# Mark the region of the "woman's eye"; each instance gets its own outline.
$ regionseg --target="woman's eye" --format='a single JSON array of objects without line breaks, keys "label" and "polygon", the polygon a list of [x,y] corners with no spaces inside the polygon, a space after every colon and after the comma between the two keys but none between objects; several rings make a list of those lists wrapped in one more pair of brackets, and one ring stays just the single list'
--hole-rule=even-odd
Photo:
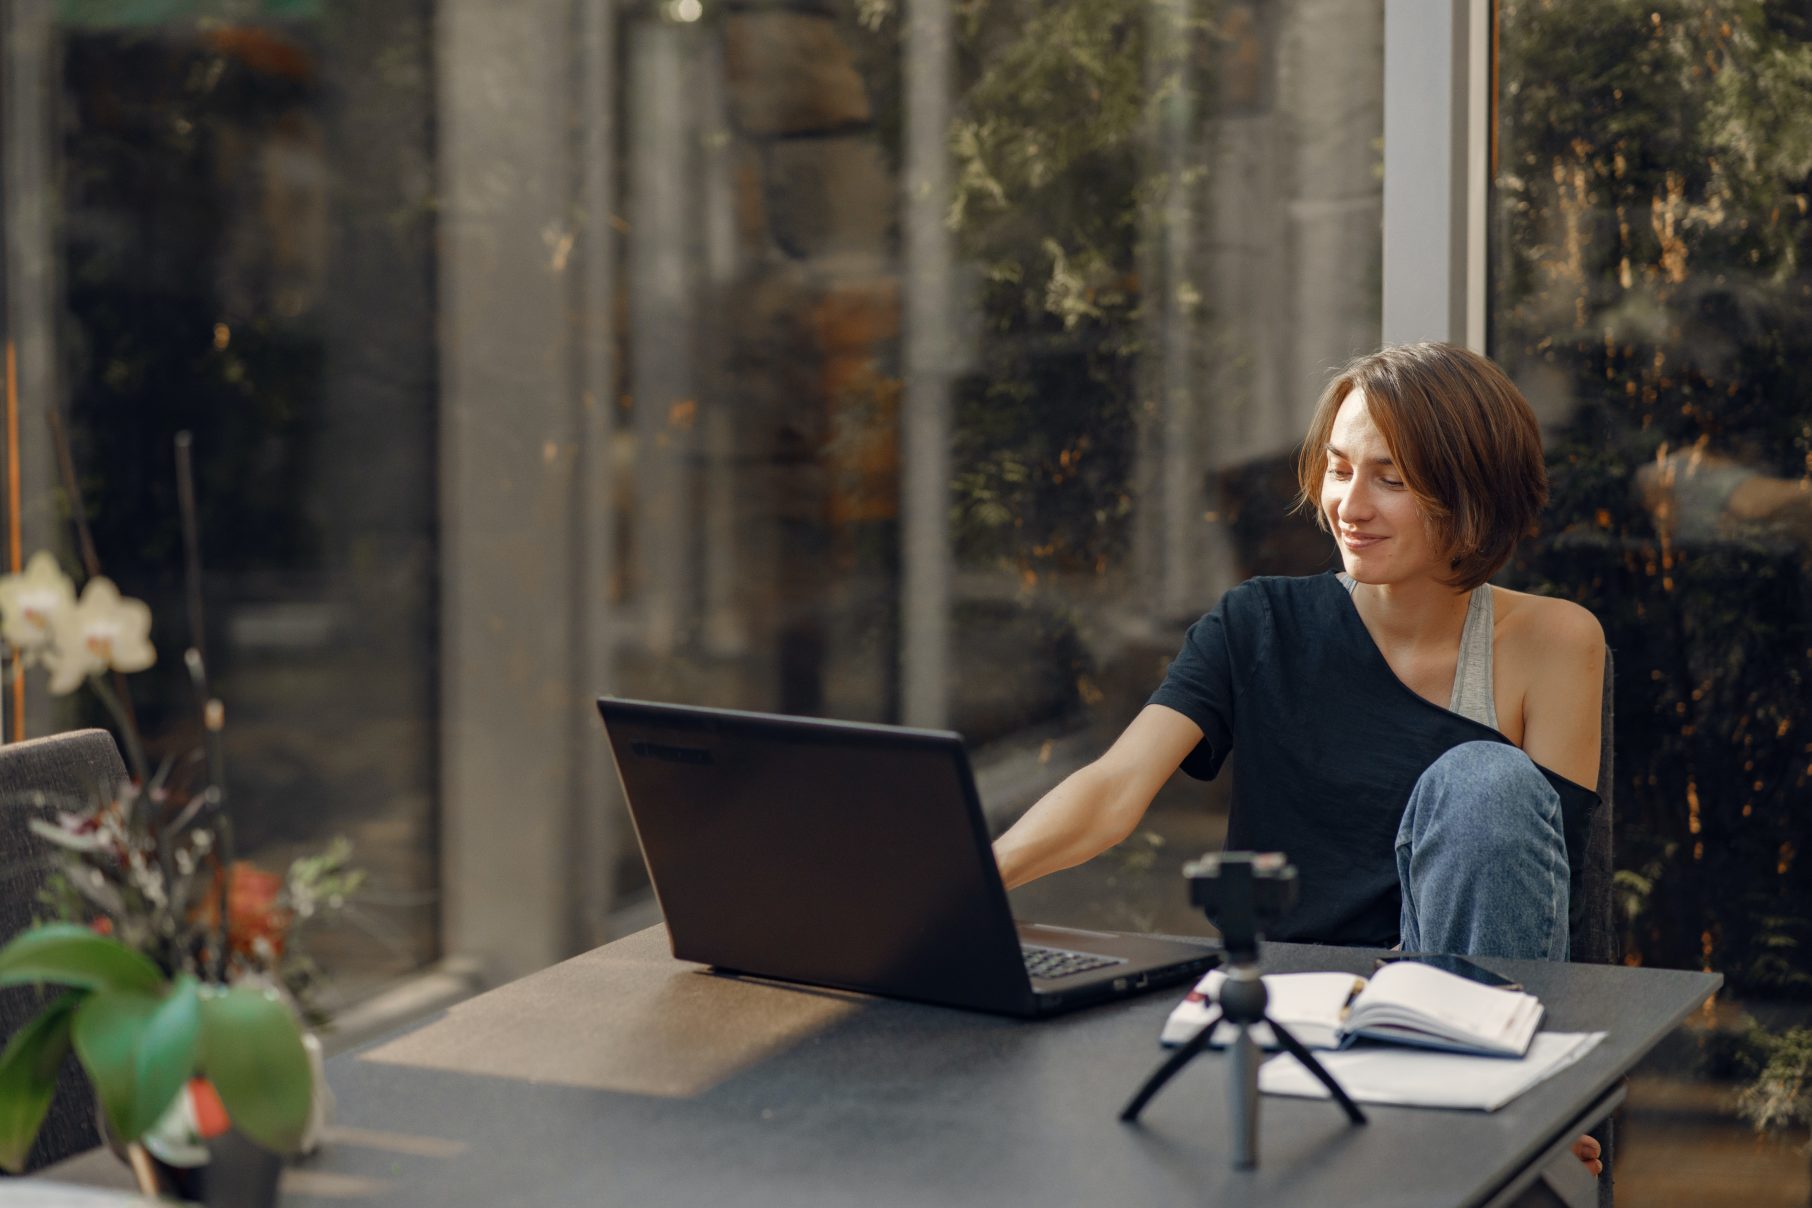
[{"label": "woman's eye", "polygon": [[1352,476],[1350,471],[1331,466],[1327,470],[1328,475],[1338,480],[1343,481]]},{"label": "woman's eye", "polygon": [[1393,488],[1401,488],[1404,484],[1399,480],[1387,478],[1382,478],[1379,480],[1386,485]]}]

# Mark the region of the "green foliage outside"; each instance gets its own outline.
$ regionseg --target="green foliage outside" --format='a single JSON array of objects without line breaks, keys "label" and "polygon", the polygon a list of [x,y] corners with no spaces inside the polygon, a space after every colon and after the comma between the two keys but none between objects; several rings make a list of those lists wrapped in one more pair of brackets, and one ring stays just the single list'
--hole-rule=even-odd
[{"label": "green foliage outside", "polygon": [[[1163,121],[1188,120],[1215,34],[1210,5],[1142,0],[968,0],[953,5],[957,42],[956,110],[950,137],[954,184],[948,219],[960,262],[974,271],[978,321],[976,366],[956,383],[954,529],[961,559],[1020,572],[1116,570],[1128,546],[1139,404],[1138,359],[1144,354],[1151,283],[1140,279],[1153,214],[1176,189],[1200,188],[1201,172],[1174,180],[1152,158],[1153,135]],[[889,0],[865,0],[858,17],[897,48],[900,13]],[[875,91],[884,105],[897,105],[896,87],[880,80]]]},{"label": "green foliage outside", "polygon": [[[1017,727],[1099,704],[1098,670],[1079,636],[1090,622],[1078,604],[1078,580],[1122,591],[1130,558],[1142,409],[1155,409],[1146,376],[1166,278],[1161,213],[1185,194],[1199,197],[1207,174],[1199,157],[1174,174],[1153,152],[1166,128],[1200,151],[1205,111],[1198,95],[1216,38],[1211,3],[1140,0],[957,0],[951,5],[955,58],[948,146],[953,187],[945,216],[965,300],[954,337],[974,353],[952,384],[953,468],[951,530],[959,566],[1016,580],[1020,589],[1005,625],[1029,635],[1056,678],[1039,688],[1031,671]],[[861,0],[849,33],[879,118],[878,133],[898,166],[905,113],[903,35],[908,10],[894,0]],[[969,627],[991,620],[970,604],[958,622]]]},{"label": "green foliage outside", "polygon": [[[1500,4],[1500,122],[1494,208],[1494,351],[1536,400],[1559,414],[1548,441],[1554,492],[1547,532],[1514,567],[1514,585],[1577,599],[1600,617],[1617,662],[1617,860],[1625,954],[1649,965],[1718,968],[1740,993],[1812,996],[1812,607],[1806,563],[1812,552],[1812,392],[1804,373],[1812,358],[1812,15],[1802,4],[1747,0],[1720,3],[1506,0]],[[1743,519],[1731,505],[1735,482],[1768,491],[1768,506]]]},{"label": "green foliage outside", "polygon": [[949,219],[964,260],[980,269],[984,324],[979,371],[960,383],[956,402],[958,534],[965,555],[1009,563],[1085,567],[1122,552],[1130,508],[1127,487],[1135,439],[1136,359],[1140,350],[1137,260],[1144,168],[1142,153],[1154,90],[1145,78],[1146,5],[1125,0],[1073,0],[1061,4],[975,4],[963,24],[961,109],[952,137],[957,182]]},{"label": "green foliage outside", "polygon": [[[1514,585],[1579,599],[1602,619],[1617,659],[1618,873],[1625,953],[1648,964],[1719,967],[1739,990],[1800,995],[1812,990],[1812,813],[1805,809],[1812,756],[1812,599],[1802,565],[1812,550],[1812,523],[1786,510],[1746,526],[1660,523],[1640,475],[1661,456],[1693,450],[1782,483],[1804,479],[1812,452],[1812,401],[1801,368],[1812,361],[1812,279],[1807,270],[1812,117],[1812,16],[1801,5],[1764,0],[1721,3],[1507,0],[1499,6],[1499,129],[1493,221],[1493,349],[1534,395],[1563,400],[1549,436],[1554,497],[1549,528],[1510,572]],[[951,139],[956,173],[950,220],[962,260],[980,271],[981,363],[958,387],[957,528],[964,558],[1027,570],[1124,567],[1149,290],[1140,279],[1151,210],[1189,181],[1167,179],[1150,157],[1155,133],[1207,81],[1217,34],[1213,5],[1198,8],[1194,25],[1144,4],[977,0],[957,5],[960,101]],[[861,15],[875,29],[899,20],[893,6],[874,0]]]},{"label": "green foliage outside", "polygon": [[[1758,1067],[1754,1081],[1739,1094],[1738,1109],[1759,1131],[1784,1130],[1812,1126],[1812,1028],[1795,1027],[1775,1036],[1758,1027],[1753,1029],[1748,1038],[1754,1064]],[[1807,1152],[1812,1155],[1812,1143],[1807,1143]]]}]

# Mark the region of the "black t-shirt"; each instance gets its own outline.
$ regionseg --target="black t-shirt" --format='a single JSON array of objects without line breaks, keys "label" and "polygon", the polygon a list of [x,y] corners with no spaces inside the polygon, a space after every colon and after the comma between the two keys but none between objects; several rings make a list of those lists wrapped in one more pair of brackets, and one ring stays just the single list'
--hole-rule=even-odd
[{"label": "black t-shirt", "polygon": [[[1163,684],[1149,699],[1190,717],[1205,735],[1181,766],[1194,778],[1212,779],[1232,749],[1239,750],[1226,845],[1228,850],[1284,851],[1299,870],[1300,896],[1295,910],[1265,933],[1272,939],[1389,947],[1398,941],[1400,902],[1394,851],[1397,828],[1415,782],[1434,760],[1454,746],[1479,739],[1509,743],[1502,733],[1422,698],[1395,675],[1366,629],[1344,585],[1331,573],[1303,578],[1260,577],[1229,590],[1214,610],[1191,626]],[[1596,793],[1542,767],[1560,797],[1570,868],[1580,869],[1588,819],[1599,803]],[[1576,915],[1582,903],[1575,871],[1572,896]]]}]

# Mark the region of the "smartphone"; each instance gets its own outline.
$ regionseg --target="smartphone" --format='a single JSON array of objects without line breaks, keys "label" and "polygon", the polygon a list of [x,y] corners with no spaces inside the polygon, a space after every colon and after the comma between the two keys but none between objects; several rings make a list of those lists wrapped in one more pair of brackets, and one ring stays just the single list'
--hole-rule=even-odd
[{"label": "smartphone", "polygon": [[1386,964],[1402,961],[1424,964],[1487,986],[1501,989],[1519,991],[1523,989],[1522,984],[1474,963],[1461,956],[1446,954],[1427,954],[1395,953],[1376,960],[1376,968],[1381,968]]}]

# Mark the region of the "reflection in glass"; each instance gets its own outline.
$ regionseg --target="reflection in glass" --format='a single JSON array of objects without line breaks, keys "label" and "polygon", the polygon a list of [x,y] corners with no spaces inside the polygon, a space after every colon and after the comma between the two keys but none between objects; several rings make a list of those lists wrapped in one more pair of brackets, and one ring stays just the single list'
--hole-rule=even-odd
[{"label": "reflection in glass", "polygon": [[[1224,0],[867,1],[850,8],[706,5],[695,22],[660,4],[623,10],[619,244],[628,277],[617,314],[620,531],[630,535],[617,579],[620,693],[960,729],[978,749],[986,801],[1005,818],[1098,749],[1154,686],[1186,623],[1247,574],[1318,570],[1331,552],[1310,526],[1286,517],[1295,444],[1329,367],[1377,342],[1379,258],[1382,7],[1375,2],[1257,4]],[[1077,917],[1134,925],[1180,903],[1155,875],[1151,884],[1066,889]],[[1163,849],[1166,866],[1214,840],[1217,815],[1192,794],[1173,854],[1160,812],[1129,858]]]},{"label": "reflection in glass", "polygon": [[1812,727],[1799,677],[1810,665],[1804,561],[1812,531],[1812,401],[1798,372],[1812,293],[1802,262],[1811,234],[1792,122],[1766,101],[1812,52],[1811,30],[1757,9],[1746,22],[1684,10],[1630,27],[1622,5],[1575,5],[1564,19],[1540,5],[1504,5],[1493,346],[1550,423],[1556,499],[1550,536],[1530,553],[1527,572],[1591,602],[1610,631],[1624,684],[1619,739],[1635,758],[1619,801],[1626,868],[1644,871],[1627,941],[1630,949],[1662,964],[1714,961],[1742,985],[1783,987],[1812,973],[1812,965],[1771,939],[1812,926],[1812,882],[1793,871],[1794,853],[1806,842],[1804,749]]},{"label": "reflection in glass", "polygon": [[1616,867],[1626,960],[1723,971],[1730,1000],[1701,1040],[1711,1077],[1751,1076],[1765,1047],[1738,1027],[1745,1011],[1775,1032],[1812,1017],[1812,880],[1803,865],[1812,829],[1806,805],[1812,768],[1812,579],[1812,395],[1803,370],[1812,351],[1812,221],[1806,204],[1812,112],[1803,102],[1812,71],[1812,24],[1799,4],[1544,2],[1501,0],[1492,204],[1491,347],[1547,423],[1553,496],[1548,527],[1515,567],[1517,585],[1581,600],[1601,619],[1616,657]]},{"label": "reflection in glass", "polygon": [[[152,605],[160,663],[132,683],[156,755],[178,755],[198,745],[198,723],[179,652],[195,637],[205,644],[217,691],[229,705],[226,763],[242,853],[270,867],[345,833],[374,885],[352,923],[314,945],[343,999],[438,956],[433,835],[433,361],[428,212],[429,123],[424,8],[325,17],[310,5],[239,23],[124,7],[66,6],[45,49],[58,142],[53,145],[57,364],[88,518],[105,572]],[[183,603],[172,438],[193,431],[208,632],[191,636]],[[69,536],[52,468],[25,445],[30,539],[66,550]],[[57,723],[47,711],[31,711],[34,732]]]},{"label": "reflection in glass", "polygon": [[[1310,526],[1286,517],[1292,450],[1328,367],[1375,344],[1378,321],[1382,0],[863,0],[853,5],[646,2],[518,8],[270,3],[225,21],[167,5],[141,23],[87,16],[57,26],[57,358],[108,570],[174,624],[182,617],[165,454],[177,427],[195,430],[214,655],[232,715],[234,800],[258,804],[257,841],[271,853],[345,829],[405,904],[362,959],[378,974],[431,961],[468,885],[437,886],[437,868],[588,939],[639,916],[636,848],[572,751],[602,758],[584,696],[596,692],[959,728],[977,748],[987,801],[1005,818],[1098,749],[1150,692],[1186,623],[1247,574],[1316,570],[1330,553]],[[1128,881],[1050,890],[1073,900],[1046,916],[1150,926],[1168,908],[1195,927],[1167,871],[1217,838],[1218,815],[1192,793],[1122,854]],[[483,808],[538,854],[504,873],[486,853],[438,848]],[[173,749],[183,741],[181,684],[159,680],[145,711]],[[504,800],[516,783],[575,787],[572,802]],[[60,523],[43,476],[31,486],[47,529]]]}]

